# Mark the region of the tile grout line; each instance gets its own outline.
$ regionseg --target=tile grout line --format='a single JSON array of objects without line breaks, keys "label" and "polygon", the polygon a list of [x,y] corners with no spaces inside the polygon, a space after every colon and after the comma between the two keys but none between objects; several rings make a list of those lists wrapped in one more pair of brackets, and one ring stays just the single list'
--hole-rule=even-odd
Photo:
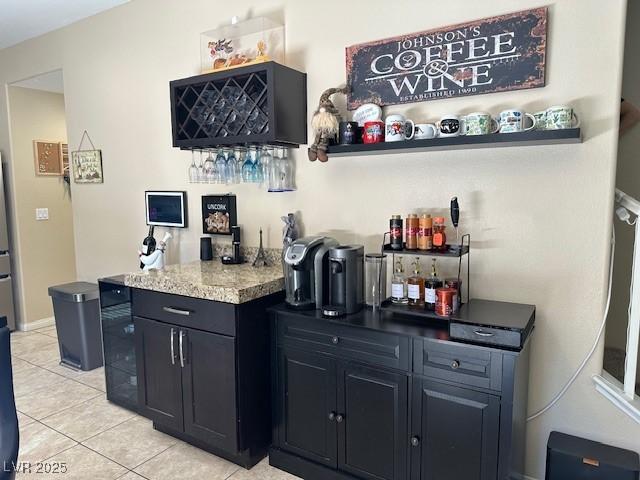
[{"label": "tile grout line", "polygon": [[160,452],[158,454],[154,455],[148,459],[135,466],[132,470],[135,473],[141,475],[137,472],[135,472],[135,469],[138,468],[152,460],[178,445],[178,443],[174,443],[176,444],[171,445]]}]

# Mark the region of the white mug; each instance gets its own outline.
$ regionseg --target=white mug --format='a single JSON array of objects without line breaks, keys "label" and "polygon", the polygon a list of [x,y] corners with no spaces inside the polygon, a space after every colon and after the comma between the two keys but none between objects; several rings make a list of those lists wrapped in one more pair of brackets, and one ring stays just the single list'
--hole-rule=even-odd
[{"label": "white mug", "polygon": [[403,115],[397,114],[386,116],[385,123],[385,142],[391,142],[409,140],[413,138],[415,134],[415,123],[411,120],[407,120]]},{"label": "white mug", "polygon": [[465,129],[464,134],[469,136],[480,135],[486,135],[498,132],[499,128],[498,122],[489,113],[483,112],[476,112],[466,115],[464,118],[464,123]]},{"label": "white mug", "polygon": [[461,118],[456,115],[451,114],[449,115],[444,115],[438,123],[438,137],[453,137],[463,135],[465,134],[465,123],[464,118]]},{"label": "white mug", "polygon": [[[523,112],[517,109],[508,109],[501,112],[497,120],[499,125],[499,133],[512,133],[533,130],[536,126],[537,120],[532,114]],[[525,118],[529,118],[531,121],[531,126],[525,128]]]},{"label": "white mug", "polygon": [[438,128],[435,124],[431,123],[423,123],[419,124],[415,124],[415,132],[414,139],[418,140],[421,139],[430,139],[434,138],[438,136]]},{"label": "white mug", "polygon": [[545,125],[546,129],[552,130],[574,128],[578,128],[580,125],[580,120],[572,107],[564,105],[551,106],[545,111],[546,115],[546,123]]}]

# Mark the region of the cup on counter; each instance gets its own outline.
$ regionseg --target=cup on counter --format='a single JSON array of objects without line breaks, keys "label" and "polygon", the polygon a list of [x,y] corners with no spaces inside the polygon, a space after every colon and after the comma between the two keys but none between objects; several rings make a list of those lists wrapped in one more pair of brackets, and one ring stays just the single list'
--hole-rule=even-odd
[{"label": "cup on counter", "polygon": [[[516,109],[508,109],[501,112],[498,117],[499,131],[501,133],[513,133],[533,130],[536,126],[536,118],[532,114]],[[531,120],[531,125],[527,127],[525,124],[527,118]]]},{"label": "cup on counter", "polygon": [[364,123],[362,138],[363,143],[368,144],[380,143],[384,141],[384,130],[385,126],[384,122],[380,121],[369,121]]},{"label": "cup on counter", "polygon": [[438,137],[438,128],[435,124],[431,123],[416,123],[415,127],[414,140],[430,139]]},{"label": "cup on counter", "polygon": [[564,105],[550,106],[546,111],[546,118],[545,129],[550,130],[577,128],[580,124],[580,120],[572,107]]},{"label": "cup on counter", "polygon": [[490,134],[497,133],[500,128],[497,121],[489,113],[483,112],[475,112],[464,116],[464,125],[465,129],[464,134],[469,136]]},{"label": "cup on counter", "polygon": [[408,140],[413,138],[415,134],[415,123],[411,120],[407,120],[403,115],[397,114],[386,116],[385,123],[385,142],[392,142]]},{"label": "cup on counter", "polygon": [[438,128],[438,137],[453,137],[457,136],[464,135],[465,126],[464,125],[464,119],[454,114],[449,114],[443,116],[437,124]]},{"label": "cup on counter", "polygon": [[355,122],[344,121],[339,123],[339,145],[350,145],[358,143],[357,138],[359,130],[358,124],[359,123]]}]

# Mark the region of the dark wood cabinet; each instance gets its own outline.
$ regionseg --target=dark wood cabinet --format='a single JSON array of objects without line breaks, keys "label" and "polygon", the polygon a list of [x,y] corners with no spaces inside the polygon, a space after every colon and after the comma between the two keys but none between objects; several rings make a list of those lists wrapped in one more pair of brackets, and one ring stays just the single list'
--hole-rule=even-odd
[{"label": "dark wood cabinet", "polygon": [[[319,312],[293,312],[282,305],[271,309],[273,376],[273,442],[269,457],[271,465],[308,480],[507,480],[524,475],[525,430],[530,342],[526,339],[521,349],[503,349],[451,340],[446,323],[420,324],[394,316],[390,313],[366,311],[338,319],[323,318]],[[534,315],[534,309],[525,309],[528,315]]]},{"label": "dark wood cabinet", "polygon": [[269,325],[266,308],[282,300],[282,294],[276,294],[238,305],[229,304],[138,289],[132,289],[132,306],[135,326],[139,413],[153,420],[154,428],[248,468],[260,461],[267,453],[271,434],[270,415]]},{"label": "dark wood cabinet", "polygon": [[136,331],[136,349],[138,365],[138,393],[140,414],[156,422],[178,430],[183,430],[182,371],[178,357],[178,340],[179,328],[159,322],[137,317],[134,320]]},{"label": "dark wood cabinet", "polygon": [[235,343],[233,338],[190,329],[181,329],[179,335],[183,336],[184,354],[183,382],[184,426],[185,433],[212,445],[232,451],[237,448],[237,426],[236,403]]},{"label": "dark wood cabinet", "polygon": [[413,397],[412,437],[411,442],[412,446],[413,480],[495,480],[497,471],[500,410],[500,397],[456,386],[448,385],[425,379],[415,379]]},{"label": "dark wood cabinet", "polygon": [[313,354],[292,348],[279,349],[278,361],[281,380],[278,386],[278,404],[281,410],[280,436],[282,446],[293,453],[331,467],[337,467],[337,427],[336,368],[335,360],[323,355]]},{"label": "dark wood cabinet", "polygon": [[338,465],[340,469],[361,478],[375,480],[406,480],[408,470],[407,453],[409,444],[407,440],[408,402],[408,375],[341,361],[338,368],[338,411],[344,417],[338,424]]},{"label": "dark wood cabinet", "polygon": [[297,146],[307,142],[307,107],[306,74],[274,62],[264,63],[191,77],[170,82],[173,146],[183,148],[209,148],[219,146],[262,144]]}]

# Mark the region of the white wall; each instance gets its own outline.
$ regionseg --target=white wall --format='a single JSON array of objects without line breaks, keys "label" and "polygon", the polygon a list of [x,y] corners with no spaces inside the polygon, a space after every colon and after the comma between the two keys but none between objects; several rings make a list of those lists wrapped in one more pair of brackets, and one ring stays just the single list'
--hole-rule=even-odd
[{"label": "white wall", "polygon": [[[19,270],[19,287],[20,329],[30,328],[28,324],[53,316],[52,304],[48,294],[48,286],[74,281],[76,277],[72,203],[61,176],[36,176],[35,172],[33,140],[46,140],[67,143],[64,103],[64,98],[61,94],[19,87],[9,87],[10,119],[12,139],[13,203],[17,219],[15,231],[16,244],[19,254],[13,259]],[[35,219],[35,208],[49,208],[49,221],[39,221]]]},{"label": "white wall", "polygon": [[[573,103],[583,119],[584,144],[527,148],[442,152],[331,159],[327,165],[307,162],[304,148],[296,153],[299,192],[280,195],[269,194],[247,184],[232,188],[239,200],[239,216],[248,243],[256,245],[259,226],[264,227],[268,246],[280,245],[280,214],[300,209],[308,233],[331,231],[340,241],[363,241],[369,251],[377,247],[390,215],[420,208],[445,209],[452,194],[459,197],[462,210],[461,227],[473,235],[473,296],[537,304],[538,310],[531,369],[530,411],[539,409],[558,391],[587,352],[601,320],[608,253],[619,105],[625,0],[610,0],[605,8],[598,0],[559,0],[550,6],[547,86],[543,89],[443,100],[388,109],[407,112],[415,120],[435,119],[443,113],[521,106],[531,110],[558,103]],[[135,269],[137,244],[145,235],[143,200],[144,189],[187,189],[190,195],[191,229],[181,234],[173,260],[197,259],[199,195],[224,190],[185,182],[190,154],[171,148],[168,81],[199,72],[199,33],[215,27],[235,14],[266,14],[286,21],[287,63],[308,73],[309,108],[312,112],[323,89],[345,82],[344,46],[548,4],[547,0],[456,2],[434,7],[416,0],[352,2],[329,0],[319,3],[279,0],[222,2],[207,0],[136,0],[131,3],[46,36],[0,52],[0,82],[6,82],[63,66],[70,145],[76,147],[85,128],[104,155],[104,185],[73,185],[75,231],[78,275],[84,279]],[[590,377],[601,370],[601,348],[559,406],[528,426],[528,473],[542,479],[547,435],[553,428],[636,449],[640,428],[595,392]],[[0,102],[0,148],[6,151],[8,142],[3,132],[4,106]]]}]

